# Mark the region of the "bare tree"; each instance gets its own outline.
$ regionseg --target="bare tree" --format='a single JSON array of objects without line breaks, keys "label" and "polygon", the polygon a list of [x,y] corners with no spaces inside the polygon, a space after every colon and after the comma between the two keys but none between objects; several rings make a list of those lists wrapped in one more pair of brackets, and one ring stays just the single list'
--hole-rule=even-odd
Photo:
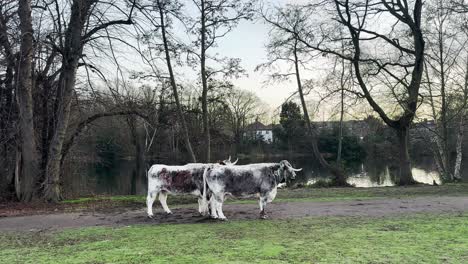
[{"label": "bare tree", "polygon": [[[210,56],[209,50],[217,45],[218,40],[226,36],[241,20],[250,19],[252,16],[252,1],[222,0],[215,0],[211,1],[205,0],[192,0],[198,13],[191,30],[192,34],[194,34],[196,38],[194,45],[199,48],[199,52],[194,54],[200,65],[200,75],[202,87],[202,113],[203,131],[205,139],[206,155],[205,162],[210,162],[211,158],[211,144],[208,105],[208,101],[209,79],[220,73],[226,76],[234,76],[240,72],[239,61],[235,59],[219,58]],[[221,64],[220,68],[216,69],[216,64]],[[211,67],[208,65],[210,60],[213,61]]]},{"label": "bare tree", "polygon": [[[60,181],[59,183],[61,170],[60,166],[62,158],[62,150],[68,128],[70,115],[70,108],[76,80],[76,74],[83,51],[84,45],[92,39],[95,34],[112,26],[132,23],[131,19],[133,7],[130,10],[126,19],[122,20],[111,20],[99,23],[93,26],[90,25],[90,20],[93,10],[100,11],[97,5],[102,4],[94,0],[73,0],[70,10],[70,15],[69,20],[66,26],[67,30],[57,46],[62,57],[61,62],[61,69],[58,81],[56,108],[56,119],[54,132],[49,146],[47,164],[45,169],[44,192],[45,199],[51,201],[61,200]],[[114,3],[107,3],[112,6]]]},{"label": "bare tree", "polygon": [[460,114],[462,116],[460,120],[463,121],[463,112],[467,105],[464,86],[464,72],[467,37],[463,32],[463,28],[459,25],[461,18],[454,10],[452,5],[446,1],[434,0],[427,2],[428,7],[426,31],[428,47],[427,52],[425,82],[424,86],[428,93],[429,103],[433,118],[437,126],[436,131],[432,131],[435,146],[432,147],[437,165],[442,178],[447,181],[452,181],[454,177],[450,169],[451,168],[450,155],[451,151],[449,145],[450,137],[449,129]]},{"label": "bare tree", "polygon": [[[319,14],[326,22],[321,22],[305,20],[301,32],[296,32],[290,25],[272,21],[286,32],[297,34],[297,38],[307,47],[320,53],[334,55],[350,61],[353,66],[354,76],[365,98],[373,109],[382,119],[385,123],[395,131],[399,140],[399,165],[400,169],[399,185],[414,184],[408,148],[409,144],[409,129],[419,105],[419,90],[423,73],[425,42],[421,25],[421,17],[423,5],[422,0],[415,0],[411,6],[405,1],[368,0],[355,2],[335,0],[333,1],[323,1],[318,4],[310,5],[303,7],[313,14]],[[385,88],[391,88],[386,92],[394,97],[399,106],[399,112],[393,113],[385,109],[382,104],[378,102],[375,90],[381,91]],[[380,32],[373,27],[376,23],[381,23],[382,18],[393,26],[385,32]],[[346,47],[346,52],[342,54],[340,44],[342,40],[346,40],[350,45]],[[373,45],[381,45],[379,49],[372,52],[366,48]],[[346,28],[347,34],[340,35],[338,28]]]},{"label": "bare tree", "polygon": [[256,95],[251,92],[239,89],[233,88],[231,92],[230,91],[225,100],[230,112],[229,117],[229,123],[234,135],[235,151],[236,156],[240,150],[241,141],[244,134],[246,125],[256,117],[258,116],[259,112],[260,99]]},{"label": "bare tree", "polygon": [[159,0],[157,0],[158,10],[159,8],[160,22],[161,32],[166,62],[169,74],[170,83],[171,85],[173,94],[177,109],[177,114],[182,127],[185,143],[188,151],[191,158],[192,162],[196,162],[196,158],[190,141],[188,130],[186,122],[184,115],[182,111],[182,106],[180,102],[177,86],[172,66],[170,53],[168,41],[166,34],[166,21],[165,16],[168,12],[172,14],[177,13],[176,11],[167,9],[167,3],[163,3]]},{"label": "bare tree", "polygon": [[456,142],[456,158],[455,162],[454,169],[453,179],[458,180],[462,179],[460,174],[462,159],[463,158],[462,147],[464,137],[465,125],[466,127],[465,121],[467,117],[468,90],[468,55],[466,59],[465,73],[464,84],[463,88],[464,88],[463,94],[462,109],[460,110],[459,117],[458,130]]},{"label": "bare tree", "polygon": [[[272,77],[278,79],[287,78],[290,76],[294,76],[300,100],[308,134],[313,150],[314,155],[322,166],[331,172],[335,176],[334,183],[339,186],[347,186],[345,174],[340,167],[335,166],[329,163],[322,155],[318,147],[318,137],[317,132],[310,119],[308,108],[306,102],[303,86],[303,81],[301,77],[301,69],[312,59],[305,46],[298,37],[301,30],[303,30],[303,22],[308,15],[300,9],[291,6],[287,10],[281,9],[276,9],[276,13],[272,15],[262,14],[264,19],[269,23],[272,28],[270,32],[270,41],[267,46],[268,52],[270,55],[270,62],[259,66],[260,68],[271,67],[280,62],[285,62],[293,66],[292,72],[282,73],[275,73]],[[290,28],[285,33],[284,25],[286,25]]]},{"label": "bare tree", "polygon": [[19,69],[17,73],[17,86],[20,130],[21,152],[21,160],[16,162],[21,164],[20,179],[20,186],[21,200],[26,201],[31,201],[33,196],[37,194],[37,188],[34,187],[37,183],[39,174],[39,157],[37,149],[36,138],[34,126],[33,105],[32,95],[33,89],[32,60],[34,52],[31,1],[29,0],[20,0],[18,10],[20,21],[21,40],[20,57],[17,65]]}]

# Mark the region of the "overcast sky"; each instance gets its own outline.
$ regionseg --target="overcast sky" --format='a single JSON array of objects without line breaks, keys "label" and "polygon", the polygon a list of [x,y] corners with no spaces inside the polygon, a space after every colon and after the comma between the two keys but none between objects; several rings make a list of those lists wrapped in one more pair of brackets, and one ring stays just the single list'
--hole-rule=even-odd
[{"label": "overcast sky", "polygon": [[[279,108],[284,101],[297,91],[297,87],[294,79],[280,83],[265,83],[268,79],[268,72],[255,71],[255,68],[260,64],[267,62],[267,54],[265,46],[269,40],[269,25],[260,20],[253,21],[241,21],[238,26],[230,32],[225,37],[218,40],[216,48],[210,49],[209,53],[213,54],[218,53],[220,57],[241,58],[241,65],[245,70],[247,75],[236,79],[230,79],[236,87],[253,92],[271,109],[270,117],[279,113]],[[121,59],[126,62],[120,66],[128,71],[139,71],[145,68],[144,63],[134,50],[123,45],[116,54]],[[181,82],[192,83],[197,77],[197,72],[190,68],[184,67],[176,66],[175,70]],[[313,119],[318,120],[325,120],[330,118],[330,113],[336,108],[334,104],[328,104],[321,105],[319,114]],[[321,70],[322,70],[320,61],[314,61],[310,67],[314,71],[301,72],[302,78],[306,79],[319,76]],[[296,1],[284,0],[267,0],[263,1],[265,8],[273,6],[282,6],[288,3],[295,3],[308,2],[305,0]],[[306,99],[313,104],[320,100],[318,93],[310,93]],[[177,37],[184,39],[185,29],[181,28],[175,35],[181,34]],[[108,67],[109,74],[117,74],[115,67]],[[313,112],[310,108],[308,112]],[[132,42],[132,39],[126,41]]]},{"label": "overcast sky", "polygon": [[[264,101],[273,108],[280,106],[291,94],[297,90],[294,82],[286,82],[274,85],[270,84],[267,87],[264,83],[267,79],[267,73],[257,72],[254,71],[256,66],[267,61],[267,55],[265,46],[268,41],[268,37],[269,27],[263,21],[242,21],[237,27],[224,38],[219,41],[219,46],[216,51],[223,56],[241,58],[241,64],[246,71],[248,76],[233,80],[233,83],[240,88],[254,92]],[[263,1],[269,5],[284,5],[288,3],[294,3],[307,2],[302,0],[298,1],[280,0]]]},{"label": "overcast sky", "polygon": [[292,93],[296,90],[294,83],[286,82],[279,85],[271,85],[266,88],[263,82],[267,80],[267,73],[257,72],[254,71],[255,67],[260,64],[266,62],[267,58],[267,54],[265,49],[265,45],[268,40],[268,26],[262,22],[242,21],[239,26],[224,39],[220,41],[218,50],[220,54],[231,57],[237,57],[241,59],[241,64],[246,71],[248,75],[233,81],[238,87],[255,92],[263,100],[273,107],[277,107]]}]

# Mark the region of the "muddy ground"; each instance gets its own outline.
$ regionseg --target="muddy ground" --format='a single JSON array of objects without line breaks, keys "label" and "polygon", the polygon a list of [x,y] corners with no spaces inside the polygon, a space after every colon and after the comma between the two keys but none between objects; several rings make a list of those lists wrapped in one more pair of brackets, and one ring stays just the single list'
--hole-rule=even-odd
[{"label": "muddy ground", "polygon": [[[366,216],[375,217],[402,214],[421,213],[461,213],[468,212],[468,197],[455,197],[444,196],[440,197],[422,197],[398,199],[399,198],[385,199],[326,202],[274,202],[267,207],[269,219],[282,219],[306,217],[341,216]],[[217,221],[199,215],[196,206],[185,208],[172,207],[173,215],[166,215],[155,202],[155,215],[153,219],[146,218],[145,208],[110,211],[59,213],[6,217],[0,218],[0,231],[38,231],[95,226],[125,226],[139,224],[155,225],[165,223],[188,223],[211,222]],[[226,204],[223,211],[229,220],[258,219],[258,204]]]}]

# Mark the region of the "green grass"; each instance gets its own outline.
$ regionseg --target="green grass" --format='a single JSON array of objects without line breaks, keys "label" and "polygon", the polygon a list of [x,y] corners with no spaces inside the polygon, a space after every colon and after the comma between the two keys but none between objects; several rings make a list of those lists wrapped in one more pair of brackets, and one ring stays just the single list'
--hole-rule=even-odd
[{"label": "green grass", "polygon": [[[313,188],[285,189],[279,190],[275,202],[282,202],[307,201],[329,201],[352,200],[408,197],[427,196],[468,196],[468,183],[460,184],[449,184],[441,186],[433,186],[421,185],[405,187],[390,187],[368,188]],[[102,196],[73,199],[63,201],[62,203],[72,205],[87,204],[95,202],[100,202],[111,201],[112,206],[130,206],[144,204],[146,198],[140,194],[135,196]],[[171,195],[168,199],[168,203],[172,205],[183,205],[196,203],[196,197],[187,195],[177,196]],[[250,203],[257,203],[256,199],[228,199],[227,203],[235,203],[239,204]]]},{"label": "green grass", "polygon": [[450,215],[413,215],[384,218],[362,218],[350,217],[306,218],[290,220],[260,220],[170,225],[142,225],[118,228],[104,227],[67,230],[58,232],[20,233],[0,233],[0,254],[2,263],[468,263],[468,214]]}]

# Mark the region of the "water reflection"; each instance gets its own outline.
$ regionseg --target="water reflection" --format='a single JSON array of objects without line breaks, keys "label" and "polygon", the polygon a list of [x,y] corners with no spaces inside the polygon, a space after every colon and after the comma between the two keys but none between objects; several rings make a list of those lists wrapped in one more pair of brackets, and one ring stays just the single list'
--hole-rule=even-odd
[{"label": "water reflection", "polygon": [[[146,168],[139,173],[136,172],[136,166],[134,161],[122,160],[105,166],[95,164],[74,164],[73,169],[74,173],[65,179],[66,195],[71,196],[75,196],[108,194],[112,195],[145,194],[147,181],[145,171],[152,164],[157,163],[157,161],[150,162],[146,164]],[[398,167],[392,165],[380,160],[368,159],[361,163],[346,165],[349,183],[357,187],[377,187],[394,186],[397,181],[398,171]],[[313,184],[319,180],[328,181],[331,177],[330,173],[317,164],[312,157],[302,157],[298,158],[288,158],[292,165],[297,168],[302,167],[303,171],[297,174],[295,182],[301,184]],[[425,159],[413,161],[413,166],[412,170],[414,178],[417,182],[428,184],[440,184],[441,180],[434,163],[429,157]],[[284,158],[252,158],[250,159],[241,159],[238,164],[244,164],[264,162],[277,162]],[[463,179],[468,180],[468,168],[465,164],[462,168]]]},{"label": "water reflection", "polygon": [[374,177],[370,177],[365,169],[364,165],[363,163],[361,167],[362,169],[361,173],[357,174],[351,175],[347,180],[348,183],[356,187],[379,187],[394,186],[395,184],[394,179],[391,178],[390,170],[388,166],[382,171],[377,173],[379,174]]},{"label": "water reflection", "polygon": [[[368,159],[361,163],[347,164],[345,165],[348,176],[347,182],[353,186],[366,188],[371,187],[379,187],[394,186],[398,180],[398,167],[394,165],[390,165],[382,160]],[[320,181],[330,181],[332,175],[328,171],[324,169],[311,158],[307,157],[302,157],[290,160],[294,167],[302,167],[303,171],[296,179],[296,183],[308,185],[312,185]],[[412,171],[415,181],[426,184],[441,184],[441,179],[437,171],[434,162],[428,157],[413,161],[413,166]],[[268,160],[262,159],[248,159],[239,161],[243,164],[258,162],[265,162]]]},{"label": "water reflection", "polygon": [[426,184],[431,184],[431,186],[434,182],[439,185],[439,184],[443,183],[442,182],[441,178],[438,172],[434,171],[426,171],[422,169],[417,168],[413,168],[412,171],[415,181]]},{"label": "water reflection", "polygon": [[[348,183],[356,187],[362,187],[366,188],[371,187],[382,187],[395,186],[396,180],[397,178],[396,173],[393,177],[388,166],[387,166],[384,171],[380,172],[377,177],[370,177],[366,172],[356,175],[351,175],[347,180]],[[436,184],[441,184],[441,180],[440,176],[437,172],[433,171],[426,171],[422,169],[416,168],[412,168],[413,177],[416,182],[433,185],[435,181]]]}]

